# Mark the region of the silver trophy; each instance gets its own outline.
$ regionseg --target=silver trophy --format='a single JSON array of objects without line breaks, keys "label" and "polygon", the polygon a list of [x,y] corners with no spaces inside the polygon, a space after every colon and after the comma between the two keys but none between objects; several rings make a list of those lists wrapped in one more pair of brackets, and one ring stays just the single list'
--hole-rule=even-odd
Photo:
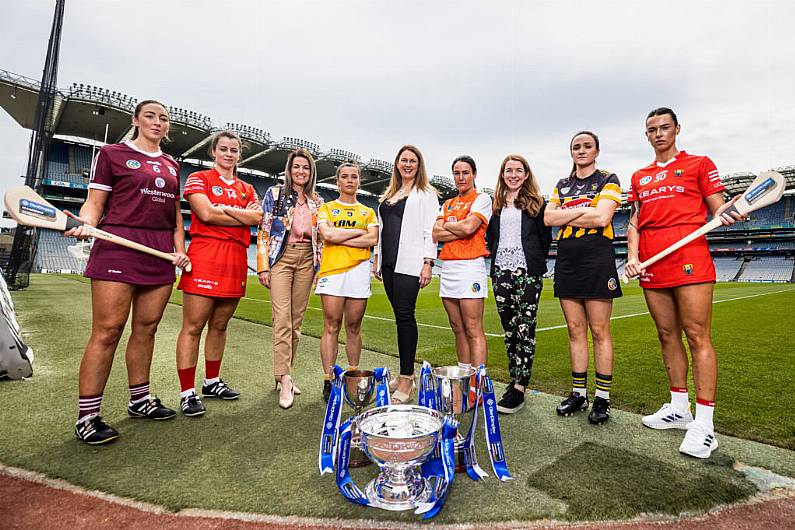
[{"label": "silver trophy", "polygon": [[[446,417],[459,420],[459,416],[468,411],[474,404],[469,400],[471,382],[476,370],[472,367],[463,368],[458,366],[445,366],[433,368],[431,372],[434,380],[434,391],[438,410]],[[456,473],[466,471],[463,454],[466,436],[463,434],[463,430],[460,426],[454,442],[455,450]]]},{"label": "silver trophy", "polygon": [[387,405],[364,412],[359,418],[362,450],[381,467],[381,473],[367,485],[365,494],[371,505],[391,511],[399,511],[413,509],[430,498],[433,489],[422,475],[420,466],[433,452],[441,436],[444,418],[439,412],[426,407],[411,405]]},{"label": "silver trophy", "polygon": [[[374,397],[375,381],[374,372],[369,370],[350,370],[343,373],[343,394],[346,402],[353,408],[355,417],[360,416],[364,408],[372,402]],[[371,464],[370,460],[361,450],[361,437],[357,419],[352,422],[351,439],[351,453],[349,463],[349,467],[361,467]]]}]

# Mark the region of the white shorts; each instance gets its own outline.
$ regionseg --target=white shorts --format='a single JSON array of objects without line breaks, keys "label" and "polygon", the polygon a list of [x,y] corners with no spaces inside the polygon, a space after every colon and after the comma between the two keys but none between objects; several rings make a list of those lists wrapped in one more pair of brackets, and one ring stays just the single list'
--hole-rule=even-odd
[{"label": "white shorts", "polygon": [[444,298],[466,299],[471,298],[488,298],[488,271],[483,257],[470,260],[447,260],[442,263],[440,278],[440,296]]},{"label": "white shorts", "polygon": [[327,295],[350,298],[365,299],[371,297],[370,277],[371,265],[369,260],[362,262],[354,268],[341,273],[329,275],[319,278],[315,290],[315,294],[322,295]]}]

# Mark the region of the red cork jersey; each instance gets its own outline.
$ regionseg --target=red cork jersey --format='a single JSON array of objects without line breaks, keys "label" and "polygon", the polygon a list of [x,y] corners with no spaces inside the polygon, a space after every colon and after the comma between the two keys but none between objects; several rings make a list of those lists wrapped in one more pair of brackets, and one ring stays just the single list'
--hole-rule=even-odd
[{"label": "red cork jersey", "polygon": [[492,202],[488,195],[472,190],[468,195],[455,197],[444,202],[436,220],[442,219],[446,222],[456,222],[466,219],[470,214],[474,214],[481,219],[482,223],[474,233],[467,237],[443,243],[439,258],[443,260],[469,260],[489,255],[485,241],[485,233],[492,214]]},{"label": "red cork jersey", "polygon": [[179,166],[173,158],[159,151],[155,153],[147,153],[138,149],[130,142],[102,146],[94,162],[89,188],[109,192],[108,198],[100,225],[116,225],[154,229],[173,230],[176,225],[176,205],[179,199]]},{"label": "red cork jersey", "polygon": [[665,163],[655,162],[633,173],[627,201],[640,203],[638,229],[659,228],[690,224],[701,225],[706,222],[708,210],[703,198],[725,190],[715,164],[708,157],[691,155],[681,150],[674,158]]},{"label": "red cork jersey", "polygon": [[[183,192],[185,197],[198,193],[205,195],[214,206],[229,206],[242,209],[246,209],[259,203],[254,187],[236,177],[230,182],[226,181],[215,168],[193,173],[188,176]],[[251,234],[249,225],[235,226],[222,226],[206,224],[193,212],[190,230],[191,237],[202,236],[225,240],[231,239],[239,242],[247,247],[250,243]]]}]

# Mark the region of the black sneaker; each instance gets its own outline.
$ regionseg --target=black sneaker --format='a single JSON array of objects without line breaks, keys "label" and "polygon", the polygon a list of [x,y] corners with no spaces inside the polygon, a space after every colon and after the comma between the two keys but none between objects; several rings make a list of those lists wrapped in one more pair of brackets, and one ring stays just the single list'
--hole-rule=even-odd
[{"label": "black sneaker", "polygon": [[97,415],[83,421],[78,421],[75,425],[75,436],[80,440],[90,445],[99,445],[114,441],[118,438],[119,434],[116,430],[105,423],[100,416]]},{"label": "black sneaker", "polygon": [[207,411],[202,402],[196,394],[193,393],[185,397],[182,397],[180,401],[180,407],[184,415],[188,417],[194,417],[202,415]]},{"label": "black sneaker", "polygon": [[175,411],[162,405],[160,399],[151,394],[148,399],[145,399],[137,403],[128,402],[128,414],[133,417],[140,418],[144,417],[155,420],[167,420],[172,418],[176,415]]},{"label": "black sneaker", "polygon": [[326,403],[329,401],[332,388],[332,386],[331,381],[328,380],[324,380],[323,394],[323,398]]},{"label": "black sneaker", "polygon": [[589,404],[587,397],[574,392],[571,392],[569,396],[558,405],[556,409],[557,414],[563,416],[570,416],[577,412],[587,410]]},{"label": "black sneaker", "polygon": [[203,384],[202,387],[202,396],[210,398],[219,398],[225,400],[235,400],[239,398],[241,392],[231,389],[223,379],[219,379],[219,381],[207,385]]},{"label": "black sneaker", "polygon": [[507,389],[497,404],[497,410],[502,413],[511,414],[520,410],[524,405],[524,392],[518,390],[514,388],[512,383]]},{"label": "black sneaker", "polygon": [[611,400],[596,396],[593,401],[593,405],[588,417],[591,424],[602,424],[608,421],[610,414],[610,401]]}]

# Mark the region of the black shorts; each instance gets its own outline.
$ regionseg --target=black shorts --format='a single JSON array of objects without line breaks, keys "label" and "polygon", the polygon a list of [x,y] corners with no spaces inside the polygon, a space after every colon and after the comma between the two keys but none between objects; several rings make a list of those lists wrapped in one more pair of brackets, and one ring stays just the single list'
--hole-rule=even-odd
[{"label": "black shorts", "polygon": [[622,296],[619,280],[615,264],[615,255],[611,240],[599,234],[593,234],[577,238],[562,239],[558,241],[558,252],[555,265],[554,288],[554,296],[560,298],[597,299],[608,299],[617,298]]}]

